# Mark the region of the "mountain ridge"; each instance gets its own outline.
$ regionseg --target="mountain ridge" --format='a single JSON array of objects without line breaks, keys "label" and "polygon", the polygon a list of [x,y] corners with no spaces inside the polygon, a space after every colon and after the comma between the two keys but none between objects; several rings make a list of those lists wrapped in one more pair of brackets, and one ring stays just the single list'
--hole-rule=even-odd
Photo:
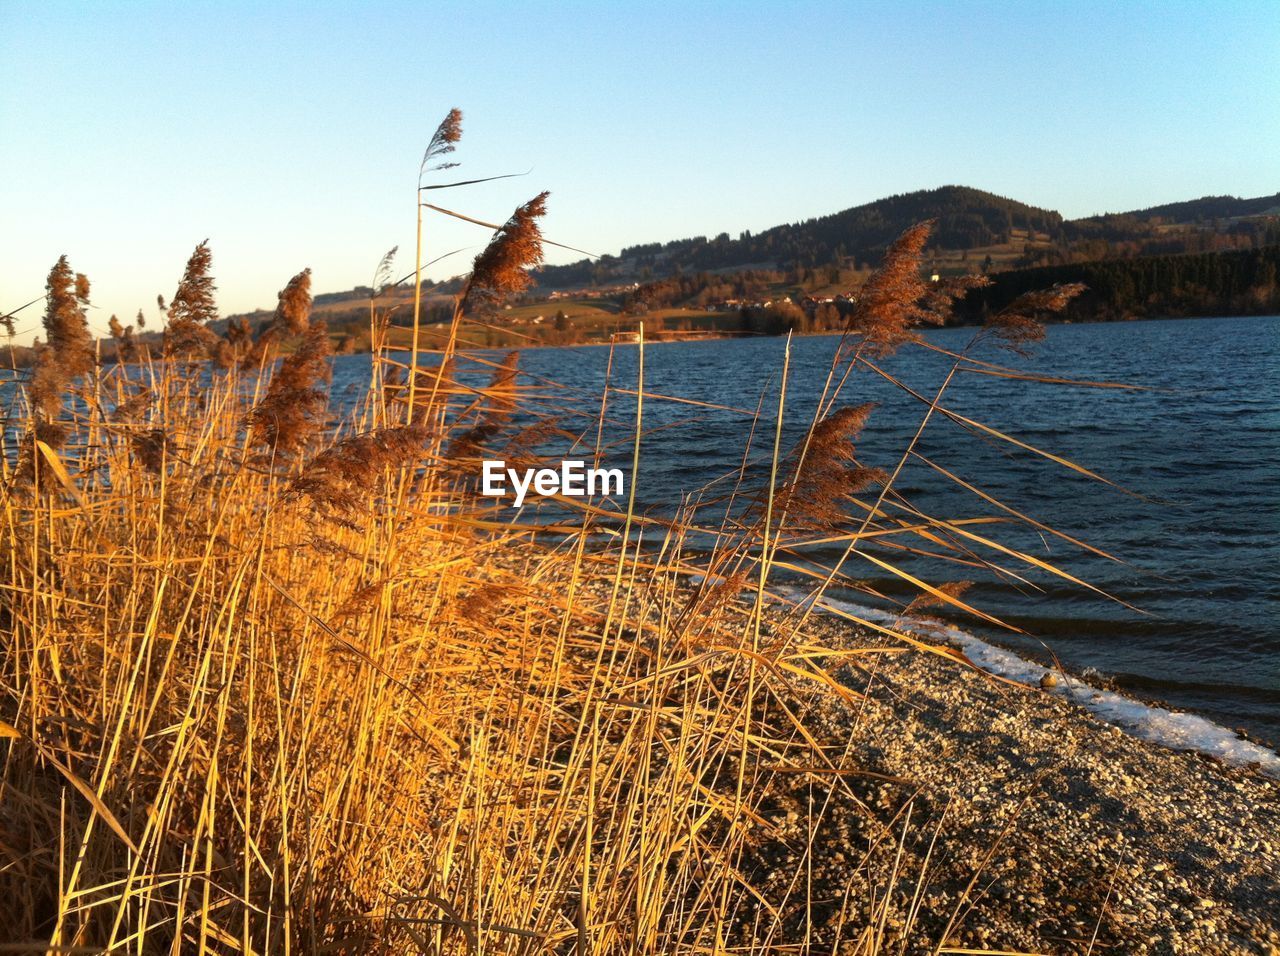
[{"label": "mountain ridge", "polygon": [[[823,216],[774,226],[758,233],[743,232],[735,239],[723,232],[713,238],[701,236],[624,247],[618,254],[543,268],[535,276],[542,290],[614,282],[629,278],[653,278],[691,271],[862,264],[877,259],[896,236],[919,220],[932,219],[936,222],[930,248],[964,252],[1015,242],[1046,243],[1039,258],[1019,263],[1022,267],[1104,258],[1110,253],[1165,255],[1236,247],[1202,241],[1207,233],[1249,236],[1251,246],[1280,240],[1280,232],[1267,236],[1269,219],[1280,221],[1280,194],[1251,198],[1211,196],[1120,213],[1107,213],[1068,221],[1058,212],[970,186],[947,185],[889,196]],[[1099,249],[1097,241],[1128,244],[1119,250]]]},{"label": "mountain ridge", "polygon": [[[1067,221],[1056,211],[972,187],[948,185],[886,197],[826,215],[778,225],[754,234],[746,230],[735,240],[724,234],[626,246],[618,254],[561,265],[546,265],[534,273],[533,297],[544,297],[558,290],[616,288],[676,275],[823,266],[838,258],[842,267],[872,268],[894,237],[923,218],[939,220],[929,250],[931,265],[943,272],[1059,267],[1118,258],[1207,253],[1280,244],[1280,193],[1259,197],[1209,196],[1118,213],[1105,213]],[[317,311],[354,323],[367,311],[369,287],[316,294]],[[447,296],[460,287],[460,277],[431,285],[432,297]],[[236,314],[260,321],[271,309]],[[391,290],[392,297],[404,297],[405,288]],[[1003,240],[989,247],[976,243]]]}]

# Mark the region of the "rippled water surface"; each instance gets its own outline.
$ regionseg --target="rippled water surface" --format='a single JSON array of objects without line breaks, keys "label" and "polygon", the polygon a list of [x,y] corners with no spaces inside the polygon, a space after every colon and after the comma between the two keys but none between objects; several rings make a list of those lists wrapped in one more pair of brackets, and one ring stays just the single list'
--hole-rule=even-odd
[{"label": "rippled water surface", "polygon": [[[1014,363],[1029,372],[1144,386],[1143,391],[1086,389],[967,374],[959,376],[945,396],[948,408],[1085,466],[1141,497],[1090,480],[1009,444],[980,439],[948,420],[935,419],[921,441],[919,452],[998,499],[1127,562],[1110,562],[1053,537],[1017,530],[1007,540],[1067,569],[1143,613],[1042,574],[1031,577],[1036,589],[982,577],[966,599],[1037,636],[1034,642],[964,621],[964,628],[1035,655],[1046,644],[1071,668],[1093,667],[1127,690],[1207,713],[1228,727],[1244,726],[1273,743],[1280,742],[1280,547],[1280,318],[1249,318],[1053,326],[1035,358]],[[663,511],[741,463],[750,423],[743,415],[654,400],[645,404],[646,436],[636,490],[640,507]],[[775,390],[785,343],[778,339],[649,344],[644,355],[646,390],[754,410],[767,384]],[[879,401],[857,448],[864,463],[891,469],[919,423],[923,407],[881,378],[859,371],[845,387],[845,402]],[[838,342],[835,337],[807,337],[793,342],[786,420],[786,445],[796,442],[812,412]],[[608,348],[534,349],[521,354],[521,369],[598,399],[609,358]],[[923,510],[950,517],[1000,514],[991,505],[913,461],[896,486]],[[938,356],[910,349],[886,362],[886,368],[923,392],[936,389],[949,364]],[[613,351],[613,383],[634,388],[637,350],[631,345]],[[336,383],[364,381],[368,357],[340,358]],[[973,330],[950,329],[928,332],[930,342],[949,349],[963,349]],[[612,398],[618,441],[629,441],[630,398]],[[917,560],[911,567],[938,580],[976,575]],[[883,572],[865,563],[850,572],[891,590]],[[629,465],[629,448],[618,447],[617,461]],[[981,357],[1006,362],[1007,356],[987,351]]]}]

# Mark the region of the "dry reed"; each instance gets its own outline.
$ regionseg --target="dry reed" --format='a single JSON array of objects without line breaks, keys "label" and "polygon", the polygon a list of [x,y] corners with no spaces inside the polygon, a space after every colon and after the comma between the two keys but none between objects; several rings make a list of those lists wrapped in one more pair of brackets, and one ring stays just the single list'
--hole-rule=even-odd
[{"label": "dry reed", "polygon": [[214,296],[216,289],[213,278],[209,273],[212,263],[212,255],[206,239],[196,247],[186,265],[183,276],[167,310],[162,297],[157,297],[157,304],[167,315],[167,323],[164,335],[164,350],[166,355],[186,358],[201,357],[215,345],[215,335],[207,326],[218,317]]},{"label": "dry reed", "polygon": [[[763,525],[723,525],[710,556],[691,546],[703,517],[692,504],[671,521],[608,502],[564,503],[552,526],[498,517],[448,458],[476,455],[496,441],[534,461],[540,445],[614,431],[607,406],[547,409],[519,383],[515,354],[497,365],[487,388],[458,388],[452,335],[426,388],[414,363],[392,398],[417,385],[426,402],[389,427],[380,379],[341,428],[325,428],[329,348],[324,323],[309,319],[309,271],[282,291],[275,330],[257,343],[263,363],[273,346],[295,345],[266,383],[222,356],[229,374],[208,377],[201,402],[175,402],[191,382],[182,363],[117,367],[82,384],[90,407],[116,411],[55,424],[65,390],[93,367],[78,284],[63,259],[51,276],[45,327],[60,378],[32,380],[30,432],[59,483],[40,495],[5,493],[4,552],[12,584],[0,593],[0,726],[9,752],[0,772],[0,937],[53,952],[455,953],[810,952],[886,952],[915,938],[924,867],[903,893],[894,853],[914,836],[897,818],[868,817],[875,843],[850,852],[867,905],[816,906],[800,872],[779,883],[766,872],[820,839],[837,814],[872,813],[850,781],[859,770],[846,742],[812,719],[819,701],[854,706],[826,650],[740,596],[766,590],[769,565],[790,547],[777,528],[849,530],[848,509],[868,486],[888,491],[892,478],[859,465],[853,444],[871,409],[866,404],[828,412],[790,458],[769,463],[783,483]],[[926,226],[901,238],[865,292],[854,325],[872,355],[913,340],[913,325],[942,315],[917,273]],[[478,259],[457,312],[524,289],[540,255],[545,193],[519,208]],[[168,311],[167,354],[192,354],[215,311],[208,245],[200,244]],[[798,788],[821,789],[828,801],[793,834],[773,821]],[[909,526],[875,518],[886,538],[946,540],[948,520],[914,515]],[[452,151],[460,117],[455,110],[437,132],[422,163]],[[248,347],[248,327],[233,326],[221,342],[233,353]],[[884,930],[890,909],[905,916],[902,937]],[[76,442],[53,442],[52,427],[76,429]],[[640,461],[643,422],[628,440]],[[693,576],[710,582],[691,603]],[[961,589],[928,590],[956,603]],[[1010,316],[1005,337],[1024,342]]]}]

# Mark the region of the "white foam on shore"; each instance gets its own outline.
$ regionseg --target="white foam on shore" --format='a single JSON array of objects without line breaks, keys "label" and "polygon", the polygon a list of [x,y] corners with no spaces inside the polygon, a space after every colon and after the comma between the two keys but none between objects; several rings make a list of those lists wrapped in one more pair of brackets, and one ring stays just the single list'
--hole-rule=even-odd
[{"label": "white foam on shore", "polygon": [[[816,604],[819,610],[831,608],[872,623],[891,627],[913,634],[947,642],[960,649],[973,663],[992,674],[1035,687],[1044,675],[1052,673],[1059,679],[1058,685],[1045,691],[1073,700],[1101,719],[1118,727],[1136,737],[1176,750],[1191,750],[1218,758],[1231,765],[1244,766],[1256,763],[1260,770],[1280,779],[1280,755],[1265,747],[1241,738],[1230,730],[1204,717],[1144,703],[1115,692],[1098,688],[1024,658],[1010,650],[991,644],[963,630],[934,621],[896,615],[876,609],[825,596]],[[788,599],[802,602],[809,599],[807,594],[797,589],[780,589]]]}]

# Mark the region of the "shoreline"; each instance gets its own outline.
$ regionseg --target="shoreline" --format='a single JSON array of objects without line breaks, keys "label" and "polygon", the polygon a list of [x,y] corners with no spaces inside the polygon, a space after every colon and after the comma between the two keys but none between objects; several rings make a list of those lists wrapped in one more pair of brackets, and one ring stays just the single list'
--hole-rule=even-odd
[{"label": "shoreline", "polygon": [[[859,799],[899,822],[906,807],[926,832],[898,848],[903,875],[917,865],[929,915],[903,926],[954,946],[1047,953],[1082,952],[1096,935],[1093,951],[1141,954],[1280,952],[1280,778],[1189,750],[1175,750],[1131,734],[1088,710],[1087,701],[1003,680],[927,654],[909,651],[868,655],[866,667],[840,668],[840,680],[864,698],[853,707],[819,694],[813,699],[820,726],[850,740],[849,759],[874,775],[859,786]],[[806,636],[834,649],[903,647],[825,611],[810,618]],[[823,884],[862,878],[842,860],[846,850],[833,843],[812,854]],[[871,834],[857,832],[856,814],[839,814],[835,839],[853,847]],[[939,913],[965,914],[950,931]],[[780,625],[785,611],[775,605],[768,615]]]},{"label": "shoreline", "polygon": [[[1119,319],[1094,318],[1090,319],[1046,320],[1044,324],[1050,326],[1130,325],[1135,323],[1206,321],[1242,319],[1280,320],[1280,316],[1270,313],[1242,313],[1229,315],[1136,316]],[[564,343],[535,343],[487,346],[459,350],[459,352],[522,351],[553,349],[605,348],[617,345],[637,345],[634,341],[604,341]],[[646,339],[645,346],[711,341],[735,341],[766,339],[785,340],[786,333],[775,335],[755,332],[715,333],[693,335],[687,338],[668,338]],[[981,323],[957,323],[951,325],[923,328],[919,330],[926,334],[940,330],[981,328]],[[839,337],[845,333],[837,330],[792,333],[799,338]],[[393,348],[385,348],[383,352],[409,352],[408,348]],[[371,351],[358,351],[347,354],[356,355],[373,355]],[[644,316],[636,316],[637,321],[643,321]]]},{"label": "shoreline", "polygon": [[[1227,319],[1241,319],[1276,320],[1280,318],[1272,313],[1243,313],[1230,315],[1138,316],[1120,319],[1076,319],[1064,321],[1047,321],[1045,325],[1128,325],[1137,323],[1160,322],[1212,321]],[[634,341],[602,341],[564,343],[532,342],[461,348],[458,353],[485,352],[527,351],[551,349],[607,348],[618,345],[636,345]],[[747,332],[725,334],[716,332],[684,338],[668,338],[646,339],[645,346],[692,342],[770,339],[786,339],[786,334],[775,335]],[[794,333],[797,337],[808,338],[841,336],[841,331],[827,331]],[[926,333],[942,329],[980,328],[979,323],[961,323],[952,325],[922,329]],[[335,354],[334,358],[374,355],[370,349],[358,349],[353,351]],[[384,354],[409,353],[409,347],[389,346],[383,349]],[[12,368],[3,366],[10,371],[27,369],[31,365],[19,363]],[[119,364],[114,358],[102,360],[103,368]],[[29,346],[12,346],[28,350]]]},{"label": "shoreline", "polygon": [[1009,679],[1028,688],[1034,688],[1048,674],[1054,682],[1046,693],[1068,700],[1093,714],[1098,719],[1135,738],[1161,746],[1173,752],[1190,752],[1240,768],[1256,770],[1280,781],[1280,752],[1270,745],[1194,710],[1182,708],[1154,695],[1138,695],[1097,685],[1076,668],[1053,668],[938,618],[904,618],[862,605],[852,604],[824,596],[817,608],[827,616],[851,613],[875,623],[890,625],[931,640],[944,642],[965,654],[980,669],[999,678]]}]

